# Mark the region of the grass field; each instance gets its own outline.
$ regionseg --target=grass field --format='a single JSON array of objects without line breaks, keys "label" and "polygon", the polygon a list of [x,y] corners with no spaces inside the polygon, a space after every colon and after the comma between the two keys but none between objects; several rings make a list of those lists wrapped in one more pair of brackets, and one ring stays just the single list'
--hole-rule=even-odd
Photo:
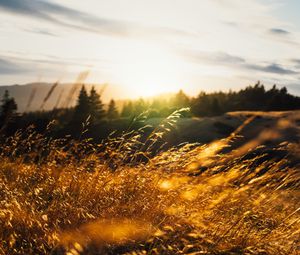
[{"label": "grass field", "polygon": [[[224,138],[202,145],[190,143],[180,147],[175,147],[151,157],[148,149],[162,139],[169,130],[168,126],[176,125],[176,115],[166,120],[150,134],[146,143],[140,141],[142,130],[124,134],[120,137],[108,139],[104,144],[96,145],[86,138],[78,142],[61,139],[53,140],[35,132],[30,128],[6,140],[1,149],[0,180],[0,254],[191,254],[249,254],[273,255],[288,254],[295,255],[300,253],[300,179],[299,112],[287,113],[233,113],[228,116],[239,116],[240,122],[235,127],[232,119],[227,117],[227,125],[234,126],[235,131]],[[258,129],[258,123],[264,120],[270,121],[263,124],[264,129]]]}]

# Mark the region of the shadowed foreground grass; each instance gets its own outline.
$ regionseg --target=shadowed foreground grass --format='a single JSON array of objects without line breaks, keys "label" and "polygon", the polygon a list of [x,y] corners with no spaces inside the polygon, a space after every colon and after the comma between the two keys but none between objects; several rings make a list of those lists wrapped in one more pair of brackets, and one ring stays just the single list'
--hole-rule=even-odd
[{"label": "shadowed foreground grass", "polygon": [[[111,139],[105,145],[105,150],[99,145],[94,145],[88,140],[67,143],[63,140],[52,140],[36,133],[31,129],[7,139],[1,150],[0,179],[0,254],[190,254],[300,254],[300,198],[299,145],[291,143],[282,143],[271,148],[260,145],[245,151],[233,150],[222,155],[223,149],[228,147],[233,139],[239,139],[233,136],[204,146],[190,144],[161,153],[146,163],[139,163],[138,159],[140,155],[147,157],[144,145],[138,144],[138,132],[116,139]],[[156,130],[156,135],[150,135],[149,141],[154,141],[162,135]]]}]

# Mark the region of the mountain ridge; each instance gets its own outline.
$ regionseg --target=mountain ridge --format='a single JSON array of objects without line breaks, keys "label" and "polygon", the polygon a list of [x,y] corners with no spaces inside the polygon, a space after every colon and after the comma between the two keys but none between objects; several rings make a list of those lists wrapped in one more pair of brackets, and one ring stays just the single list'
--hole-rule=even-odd
[{"label": "mountain ridge", "polygon": [[[55,107],[63,107],[65,104],[69,107],[74,106],[76,102],[77,96],[82,85],[81,83],[60,83],[54,87],[55,83],[43,82],[33,82],[31,83],[22,84],[4,85],[0,85],[0,96],[2,97],[5,91],[8,90],[10,95],[14,98],[18,106],[18,111],[21,112],[27,111],[46,110],[50,110]],[[106,85],[104,84],[94,84],[88,83],[84,84],[89,91],[93,85],[99,93],[103,92],[103,101],[106,102],[110,99],[108,93],[105,93]],[[46,98],[49,93],[50,95],[48,99]],[[51,88],[54,90],[50,93]],[[65,102],[68,100],[70,102]],[[41,109],[42,105],[44,107]]]}]

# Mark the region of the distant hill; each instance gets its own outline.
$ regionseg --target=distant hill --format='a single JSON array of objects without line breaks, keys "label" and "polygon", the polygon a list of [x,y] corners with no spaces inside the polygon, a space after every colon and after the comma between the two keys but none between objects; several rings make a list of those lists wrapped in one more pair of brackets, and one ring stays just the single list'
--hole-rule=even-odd
[{"label": "distant hill", "polygon": [[[52,83],[30,83],[25,85],[20,85],[0,86],[0,98],[3,95],[5,90],[8,90],[11,96],[14,97],[17,103],[19,112],[40,110],[43,105],[43,110],[50,110],[54,108],[54,106],[62,107],[66,105],[73,106],[76,102],[77,96],[81,86],[81,84],[73,84],[69,83],[59,84],[55,87],[49,98],[43,103],[43,102],[53,85]],[[98,92],[105,91],[105,85],[97,84],[95,87]],[[110,95],[107,93],[103,93],[103,101],[106,102],[110,99]],[[86,86],[88,90],[91,88],[92,84],[87,84]]]},{"label": "distant hill", "polygon": [[[0,100],[7,89],[12,97],[14,97],[18,106],[18,112],[42,110],[51,110],[55,107],[62,107],[66,106],[70,107],[75,105],[78,94],[82,84],[64,83],[58,84],[51,93],[50,97],[43,103],[47,95],[50,91],[54,84],[53,83],[40,82],[30,83],[23,85],[10,85],[0,86]],[[120,86],[109,84],[84,84],[89,91],[93,85],[99,93],[103,93],[101,97],[104,103],[108,103],[111,98],[115,99],[117,108],[121,109],[125,101],[128,101],[128,95],[133,95],[125,88]],[[169,99],[175,94],[171,93],[165,93],[156,96],[144,98],[147,100],[152,100],[157,97],[164,99]]]},{"label": "distant hill", "polygon": [[[300,143],[299,131],[300,125],[300,110],[296,111],[287,111],[269,112],[251,111],[229,112],[223,115],[211,117],[195,118],[186,118],[178,119],[176,126],[165,138],[169,147],[188,142],[189,143],[199,143],[204,144],[219,140],[229,136],[233,132],[239,131],[240,139],[232,140],[230,148],[233,148],[247,145],[257,146],[261,144],[265,144],[269,145],[279,144],[283,141]],[[146,121],[145,123],[154,127],[158,126],[163,120],[163,118],[153,118]]]}]

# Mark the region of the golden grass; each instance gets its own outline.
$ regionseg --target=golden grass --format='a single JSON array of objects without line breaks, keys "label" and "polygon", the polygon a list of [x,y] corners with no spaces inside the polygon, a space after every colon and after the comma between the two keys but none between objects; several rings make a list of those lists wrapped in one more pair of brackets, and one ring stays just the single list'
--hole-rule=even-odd
[{"label": "golden grass", "polygon": [[77,142],[64,139],[54,140],[38,134],[31,128],[8,139],[1,149],[0,184],[0,254],[163,254],[300,254],[300,199],[299,144],[283,143],[271,148],[259,146],[243,153],[221,153],[233,137],[202,146],[186,145],[179,149],[175,148],[159,154],[145,163],[140,162],[139,154],[145,155],[142,159],[150,158],[149,147],[164,135],[160,130],[168,125],[164,122],[157,133],[150,134],[150,142],[141,144],[139,131],[127,133],[117,138],[112,138],[100,145],[94,145],[89,139]]}]

